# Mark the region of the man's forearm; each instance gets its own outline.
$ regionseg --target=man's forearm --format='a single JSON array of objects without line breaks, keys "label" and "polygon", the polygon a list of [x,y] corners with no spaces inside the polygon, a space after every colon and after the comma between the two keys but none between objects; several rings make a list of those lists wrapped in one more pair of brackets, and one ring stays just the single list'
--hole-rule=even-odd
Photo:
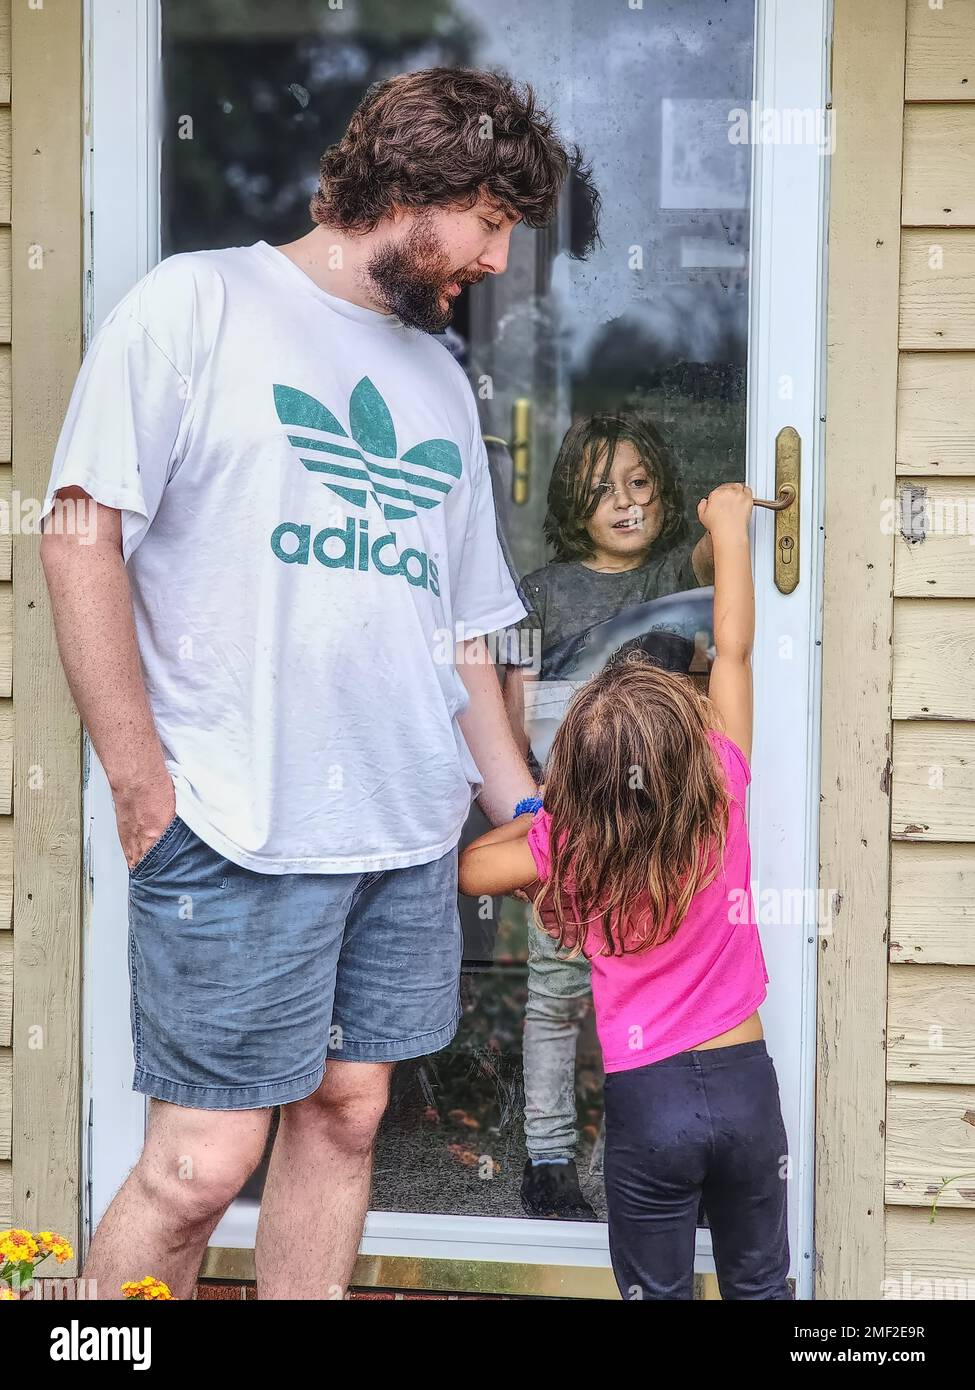
[{"label": "man's forearm", "polygon": [[169,776],[146,692],[135,631],[130,588],[121,554],[106,537],[90,545],[79,544],[73,537],[62,536],[45,543],[42,553],[60,656],[73,699],[102,764],[116,800],[164,783]]},{"label": "man's forearm", "polygon": [[530,742],[525,726],[525,702],[524,695],[525,677],[523,668],[511,666],[507,668],[502,697],[509,725],[520,753],[526,758],[530,748]]},{"label": "man's forearm", "polygon": [[514,739],[505,708],[498,678],[483,637],[457,644],[457,670],[470,696],[468,708],[459,716],[458,721],[475,762],[481,773],[483,785],[478,801],[488,819],[495,826],[511,820],[516,803],[522,798],[536,794],[537,786]]}]

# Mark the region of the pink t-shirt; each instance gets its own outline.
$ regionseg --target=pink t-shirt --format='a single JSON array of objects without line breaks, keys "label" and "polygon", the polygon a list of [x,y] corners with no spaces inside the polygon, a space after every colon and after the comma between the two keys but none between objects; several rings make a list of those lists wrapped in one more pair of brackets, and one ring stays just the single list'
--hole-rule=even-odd
[{"label": "pink t-shirt", "polygon": [[[734,1027],[752,1014],[765,998],[768,976],[755,919],[750,883],[750,852],[745,811],[745,790],[751,778],[748,763],[740,747],[714,729],[708,735],[724,770],[730,795],[730,814],[722,872],[693,898],[684,921],[670,941],[644,951],[617,956],[604,955],[600,925],[591,926],[584,949],[591,962],[596,1023],[606,1072],[621,1071],[651,1063],[694,1047]],[[527,840],[543,882],[550,872],[549,844],[550,818],[544,809],[537,814]]]}]

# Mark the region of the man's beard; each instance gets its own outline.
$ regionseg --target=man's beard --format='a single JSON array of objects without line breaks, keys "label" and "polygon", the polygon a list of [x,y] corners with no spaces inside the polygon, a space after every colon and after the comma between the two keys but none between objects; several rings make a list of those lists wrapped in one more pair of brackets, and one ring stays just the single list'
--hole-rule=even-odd
[{"label": "man's beard", "polygon": [[440,242],[422,217],[401,242],[387,242],[377,248],[366,264],[366,272],[372,289],[387,310],[407,325],[427,333],[441,333],[451,322],[453,315],[453,298],[445,295],[446,288],[454,281],[462,285],[476,283],[482,276],[472,276],[463,270],[451,273]]}]

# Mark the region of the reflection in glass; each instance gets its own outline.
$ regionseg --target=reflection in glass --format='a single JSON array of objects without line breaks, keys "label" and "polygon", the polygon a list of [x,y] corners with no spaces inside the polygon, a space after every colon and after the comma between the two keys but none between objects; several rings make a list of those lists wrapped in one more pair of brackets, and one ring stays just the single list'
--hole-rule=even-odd
[{"label": "reflection in glass", "polygon": [[[338,10],[319,0],[162,0],[164,115],[162,198],[162,254],[256,241],[286,242],[310,229],[307,207],[323,150],[338,138],[368,85],[393,73],[440,64],[502,68],[532,84],[566,141],[580,145],[601,198],[597,241],[581,180],[568,185],[557,221],[544,231],[515,228],[507,271],[464,292],[444,341],[468,372],[480,408],[503,540],[517,576],[529,582],[554,556],[545,534],[550,479],[567,437],[597,416],[647,423],[662,440],[679,487],[682,539],[665,583],[623,595],[625,611],[694,589],[698,576],[685,565],[700,536],[695,504],[714,484],[744,477],[749,195],[748,149],[729,140],[729,115],[752,98],[754,0],[645,0],[642,9],[560,0],[533,7],[517,0],[359,0]],[[521,1177],[526,1155],[523,1041],[528,990],[529,929],[525,905],[513,899],[476,902],[461,901],[466,943],[462,1027],[451,1048],[399,1067],[375,1160],[374,1209],[521,1217]],[[599,1159],[601,1071],[585,981],[578,973],[552,985],[567,1026],[553,1037],[544,1006],[538,1014],[536,1078],[561,1048],[561,1077],[575,1067],[574,1096],[549,1079],[557,1113],[538,1114],[537,1143],[578,1131],[577,1160],[583,1195],[604,1216]],[[638,628],[623,635],[585,592],[565,595],[566,622],[544,635],[551,660],[543,682],[522,681],[524,749],[542,763],[565,696],[601,647],[646,637],[660,613],[637,614]],[[689,598],[679,622],[697,634],[699,613]],[[488,827],[475,806],[462,843]],[[533,984],[552,978],[551,962],[534,959]],[[244,1192],[260,1195],[264,1164]],[[654,497],[632,496],[638,507],[654,506]]]}]

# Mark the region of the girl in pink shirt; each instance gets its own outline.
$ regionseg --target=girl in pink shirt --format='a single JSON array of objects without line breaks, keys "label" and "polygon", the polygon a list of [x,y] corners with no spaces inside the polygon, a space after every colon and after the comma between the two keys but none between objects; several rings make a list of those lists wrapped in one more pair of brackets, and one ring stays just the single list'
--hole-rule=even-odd
[{"label": "girl in pink shirt", "polygon": [[698,505],[698,514],[713,543],[715,655],[706,699],[686,677],[660,669],[639,652],[619,658],[577,692],[555,737],[546,769],[544,807],[476,839],[460,856],[460,890],[475,895],[527,891],[539,922],[569,956],[584,953],[591,965],[597,1029],[604,1058],[606,1143],[604,1164],[612,1264],[624,1299],[691,1299],[697,1215],[702,1194],[709,1221],[720,1292],[724,1299],[790,1299],[786,1190],[788,1155],[777,1082],[758,1012],[768,980],[751,897],[745,790],[750,779],[754,605],[748,534],[753,494],[742,484],[723,484]]}]

